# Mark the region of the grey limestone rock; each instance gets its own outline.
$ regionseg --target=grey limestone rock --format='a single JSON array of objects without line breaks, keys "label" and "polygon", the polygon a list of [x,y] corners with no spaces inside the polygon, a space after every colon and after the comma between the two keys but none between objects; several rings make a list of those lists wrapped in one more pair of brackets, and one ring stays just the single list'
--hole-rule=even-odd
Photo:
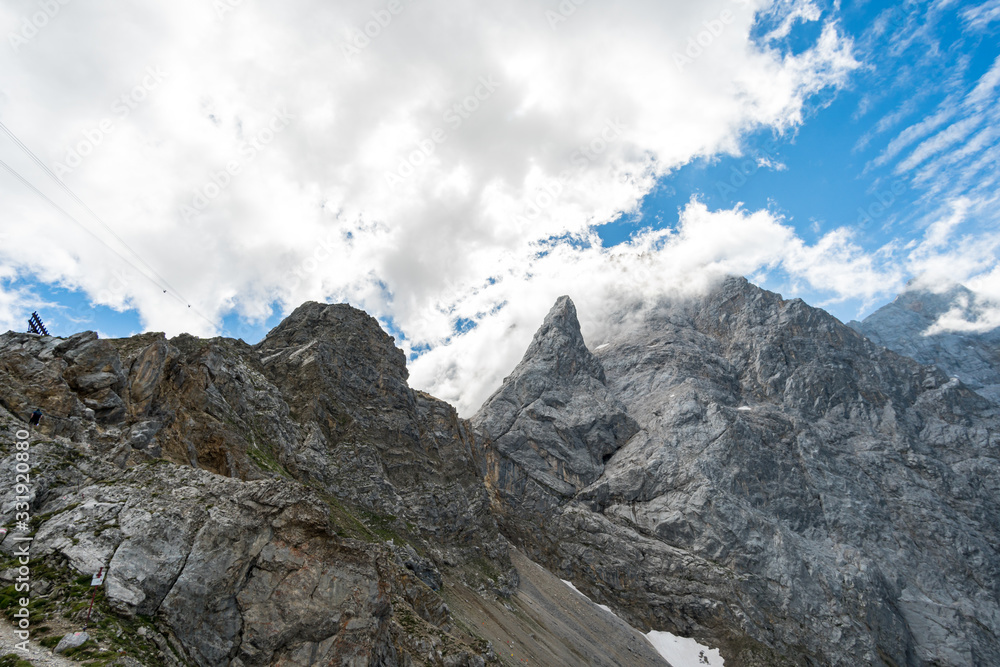
[{"label": "grey limestone rock", "polygon": [[[472,431],[449,405],[408,387],[405,357],[375,319],[349,306],[308,303],[298,309],[255,348],[235,340],[149,334],[107,341],[90,332],[63,339],[8,332],[0,337],[0,471],[13,479],[15,415],[23,421],[35,406],[46,412],[41,427],[33,433],[31,506],[41,519],[33,546],[39,555],[84,573],[110,567],[105,586],[111,610],[124,617],[153,617],[185,661],[200,665],[410,664],[429,635],[455,664],[476,664],[473,637],[459,630],[440,594],[445,581],[502,593],[517,585],[505,540],[499,533],[476,460]],[[12,489],[0,487],[0,521],[7,523],[16,510]],[[171,649],[158,648],[164,661],[171,664]]]},{"label": "grey limestone rock", "polygon": [[[996,406],[934,367],[923,366],[874,344],[824,312],[755,287],[740,279],[728,279],[701,298],[667,300],[651,308],[620,313],[621,324],[596,355],[606,371],[606,390],[641,427],[608,462],[598,478],[545,515],[544,530],[520,530],[513,537],[525,550],[598,601],[607,601],[637,626],[672,631],[721,648],[727,665],[1000,665],[1000,478],[999,421]],[[488,402],[476,419],[479,424],[506,422],[535,398],[528,393],[520,404],[512,395],[509,403]],[[517,522],[538,524],[519,502],[501,493],[494,498],[506,527]],[[561,452],[562,440],[538,430],[534,448]],[[551,419],[571,422],[579,417],[569,406],[552,410]],[[538,465],[536,459],[523,458],[520,466]],[[535,365],[527,354],[519,368]]]},{"label": "grey limestone rock", "polygon": [[473,426],[488,438],[490,444],[484,453],[489,462],[489,478],[508,503],[520,506],[531,512],[543,513],[561,504],[600,476],[608,460],[639,428],[626,413],[625,408],[609,391],[601,362],[587,349],[581,334],[574,304],[565,295],[557,301],[537,333],[519,365],[472,419]]},{"label": "grey limestone rock", "polygon": [[68,650],[82,646],[86,642],[90,639],[89,633],[83,631],[65,634],[55,647],[53,652],[61,654]]},{"label": "grey limestone rock", "polygon": [[[450,406],[408,386],[404,355],[373,318],[346,305],[303,304],[260,343],[151,334],[106,341],[86,332],[65,339],[10,333],[0,336],[0,474],[12,480],[16,466],[15,434],[36,406],[47,415],[31,437],[31,484],[25,500],[17,501],[13,484],[0,485],[0,521],[10,526],[19,501],[36,517],[32,554],[41,562],[87,574],[106,566],[108,613],[157,625],[138,636],[164,664],[231,665],[484,665],[500,660],[490,649],[517,636],[553,664],[580,664],[570,637],[584,637],[592,664],[614,664],[635,651],[636,635],[621,628],[607,638],[570,625],[588,618],[559,609],[563,596],[535,573],[519,582],[503,534],[531,557],[640,628],[670,631],[721,648],[728,667],[799,665],[910,667],[1000,664],[1000,415],[982,364],[953,373],[900,356],[808,305],[729,278],[700,298],[670,299],[646,308],[623,309],[596,354],[586,347],[571,300],[558,300],[518,366],[469,423]],[[8,532],[0,551],[13,553]]]},{"label": "grey limestone rock", "polygon": [[877,343],[927,365],[936,365],[950,376],[959,378],[962,382],[985,397],[1000,403],[1000,328],[979,332],[954,331],[930,333],[932,326],[944,315],[954,311],[965,321],[975,322],[979,316],[980,305],[975,294],[963,286],[957,285],[938,294],[925,289],[909,289],[885,306],[870,315],[862,322],[852,321],[849,325]]}]

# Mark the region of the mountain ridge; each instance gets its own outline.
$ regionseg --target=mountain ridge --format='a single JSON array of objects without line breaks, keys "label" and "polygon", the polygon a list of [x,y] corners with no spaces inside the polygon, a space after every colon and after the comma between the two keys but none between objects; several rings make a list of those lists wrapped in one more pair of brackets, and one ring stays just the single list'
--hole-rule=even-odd
[{"label": "mountain ridge", "polygon": [[[632,327],[605,340],[597,355],[606,370],[607,386],[641,428],[609,460],[600,478],[569,500],[537,517],[504,507],[528,525],[545,525],[545,531],[519,533],[520,547],[635,623],[663,628],[721,648],[728,664],[990,664],[1000,659],[995,630],[980,630],[980,619],[997,618],[997,588],[979,589],[998,568],[998,466],[996,442],[986,434],[999,426],[992,404],[935,368],[923,366],[872,343],[825,312],[760,289],[741,279],[727,279],[706,297],[663,302]],[[971,579],[962,558],[951,558],[956,542],[984,568]],[[949,539],[914,538],[919,525],[944,527]],[[926,592],[912,590],[913,573],[919,573]],[[951,602],[957,595],[974,613]],[[888,535],[898,547],[884,547]]]},{"label": "mountain ridge", "polygon": [[955,285],[941,293],[912,286],[889,303],[876,311],[860,322],[852,321],[849,325],[875,342],[924,364],[937,366],[950,376],[957,377],[974,390],[996,403],[1000,403],[1000,328],[981,332],[945,331],[933,332],[933,328],[946,316],[956,314],[962,321],[973,322],[977,320],[981,306],[980,301],[974,292],[961,285]]},{"label": "mountain ridge", "polygon": [[[557,580],[540,576],[522,553],[640,628],[673,632],[720,649],[728,666],[997,664],[1000,660],[1000,515],[999,408],[958,380],[884,348],[820,310],[759,288],[740,278],[727,278],[701,297],[666,299],[630,317],[595,352],[586,347],[572,299],[559,297],[518,364],[471,420],[461,420],[450,405],[409,387],[405,356],[374,318],[347,305],[302,304],[259,343],[152,334],[107,341],[89,332],[62,339],[8,333],[0,337],[0,470],[14,470],[16,431],[32,406],[47,413],[33,441],[35,537],[57,613],[76,573],[112,565],[96,614],[128,637],[138,622],[149,630],[127,647],[148,664],[429,664],[456,667],[504,663],[492,648],[502,644],[545,664],[621,664],[624,658],[663,665],[638,634],[620,627],[602,641],[587,628],[597,617],[568,614]],[[10,488],[0,498],[6,523],[14,507]],[[352,581],[347,589],[323,582]]]}]

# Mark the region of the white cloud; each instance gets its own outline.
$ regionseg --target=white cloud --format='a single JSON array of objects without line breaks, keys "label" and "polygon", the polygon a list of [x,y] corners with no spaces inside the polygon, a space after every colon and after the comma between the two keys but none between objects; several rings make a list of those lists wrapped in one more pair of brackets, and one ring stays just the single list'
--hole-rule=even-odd
[{"label": "white cloud", "polygon": [[993,22],[1000,19],[1000,0],[988,0],[988,1],[969,8],[962,12],[962,18],[970,27],[977,30],[981,30],[985,29]]},{"label": "white cloud", "polygon": [[[946,51],[936,40],[940,36],[929,28],[944,21],[941,11],[946,5],[935,5],[922,14],[914,10],[921,23],[920,35],[897,36],[895,41],[899,47],[921,49],[904,66],[884,67],[887,72],[878,83],[878,90],[914,90],[913,97],[943,96],[933,113],[919,118],[898,132],[878,155],[865,165],[865,173],[891,164],[894,173],[911,181],[911,185],[922,190],[922,201],[929,202],[966,196],[978,197],[990,192],[997,180],[997,127],[1000,117],[995,101],[1000,78],[1000,58],[995,59],[985,72],[971,77],[970,58],[965,54],[954,57],[947,54],[964,47],[952,45],[952,51]],[[918,105],[904,103],[880,119],[875,130],[865,135],[858,145],[859,150],[866,147],[878,133],[917,111]]]},{"label": "white cloud", "polygon": [[[527,1],[402,1],[388,21],[383,0],[341,5],[304,0],[275,6],[245,2],[220,16],[211,3],[183,0],[166,4],[146,1],[122,8],[102,2],[68,4],[27,42],[1,51],[0,116],[46,163],[74,165],[64,178],[192,307],[176,300],[110,251],[8,178],[0,181],[6,211],[0,229],[15,242],[0,249],[0,262],[24,276],[83,289],[100,304],[137,308],[147,329],[208,334],[227,309],[260,321],[277,301],[285,310],[308,298],[346,299],[399,322],[412,340],[436,344],[450,334],[452,304],[474,287],[512,267],[527,267],[540,239],[578,233],[634,208],[659,176],[699,156],[736,151],[743,132],[768,126],[784,130],[800,122],[805,98],[826,87],[841,85],[855,65],[849,43],[829,21],[813,48],[792,56],[755,43],[748,37],[761,3],[618,2],[582,5],[553,28],[543,5]],[[123,255],[124,251],[7,142],[0,144],[0,154]],[[37,8],[27,0],[0,6],[0,24],[14,30]],[[809,3],[783,3],[780,10],[800,21],[816,18]],[[421,163],[393,189],[385,178],[407,160]],[[694,40],[702,44],[693,62],[679,69],[674,60]],[[274,133],[274,117],[288,114],[288,125]],[[725,11],[732,13],[720,31],[715,21]],[[497,82],[485,96],[482,80]],[[358,28],[375,36],[357,39]]]},{"label": "white cloud", "polygon": [[[885,165],[898,156],[901,151],[914,142],[927,135],[952,118],[956,112],[952,105],[944,104],[937,113],[917,123],[906,128],[897,135],[871,164],[870,167],[875,167]],[[894,113],[880,121],[879,125],[882,126],[882,122],[888,119],[893,122],[897,121],[900,117],[899,113]],[[912,113],[912,109],[906,108],[906,113]]]},{"label": "white cloud", "polygon": [[32,297],[29,291],[23,288],[11,288],[4,283],[13,277],[13,271],[0,265],[0,333],[10,330],[22,331],[26,329],[26,323],[32,311],[26,305]]},{"label": "white cloud", "polygon": [[988,219],[996,205],[996,199],[972,201],[966,198],[959,198],[945,203],[941,210],[931,218],[932,222],[927,227],[921,240],[910,251],[905,260],[908,273],[916,277],[918,286],[936,290],[944,289],[957,283],[967,284],[974,283],[976,277],[993,269],[997,264],[998,250],[1000,246],[1000,231],[984,231],[969,223],[974,221]]},{"label": "white cloud", "polygon": [[[604,249],[595,237],[584,250],[558,244],[525,268],[511,269],[496,284],[485,286],[461,301],[448,316],[478,320],[478,328],[433,349],[411,364],[412,382],[455,404],[463,415],[473,412],[517,363],[545,315],[558,296],[568,293],[575,302],[588,345],[595,348],[608,336],[623,304],[638,300],[650,305],[658,298],[697,295],[726,275],[757,275],[758,280],[775,270],[808,288],[832,294],[833,301],[857,296],[870,299],[902,288],[903,276],[890,259],[868,254],[852,242],[848,230],[831,231],[812,246],[805,243],[785,221],[765,211],[748,212],[741,209],[714,211],[694,200],[681,212],[676,229],[648,230],[633,237],[632,242]],[[492,303],[507,303],[501,310],[490,312]]]},{"label": "white cloud", "polygon": [[[245,2],[220,17],[211,3],[183,0],[167,4],[141,0],[123,9],[106,1],[69,4],[18,51],[0,49],[0,117],[49,164],[66,163],[73,148],[88,152],[64,179],[194,307],[177,301],[115,254],[129,254],[9,144],[0,142],[0,154],[115,248],[115,253],[8,179],[1,179],[0,278],[17,275],[84,289],[97,303],[138,310],[147,329],[215,334],[220,317],[231,310],[257,322],[308,299],[345,300],[397,323],[411,345],[432,348],[412,364],[412,382],[471,411],[514,365],[555,298],[568,292],[577,303],[589,342],[598,343],[610,314],[623,300],[695,293],[724,274],[771,275],[823,293],[830,300],[873,299],[899,288],[904,272],[938,275],[957,265],[971,279],[989,270],[992,249],[942,222],[913,251],[892,245],[868,254],[848,229],[837,229],[808,244],[784,221],[765,211],[711,211],[695,200],[684,209],[674,229],[644,231],[622,246],[602,248],[591,227],[632,211],[661,176],[699,157],[739,152],[743,135],[764,128],[793,131],[811,94],[844,84],[856,66],[852,43],[828,20],[813,47],[793,55],[772,45],[797,22],[821,19],[812,2],[586,2],[552,20],[559,3],[522,0],[402,0],[386,19],[387,0],[336,5],[309,0],[267,5]],[[972,90],[961,113],[942,105],[939,115],[900,133],[884,152],[886,164],[920,140],[929,165],[945,146],[938,130],[960,116],[988,112],[982,98],[996,88],[988,74]],[[0,291],[0,322],[20,320],[28,294]],[[0,6],[0,25],[14,29],[37,5],[21,0]],[[960,165],[965,174],[990,155],[980,131]],[[778,28],[760,44],[749,38],[760,11]],[[453,334],[459,317],[478,323],[467,335]],[[165,73],[153,86],[148,68]]]},{"label": "white cloud", "polygon": [[911,287],[940,293],[957,284],[962,284],[973,292],[974,300],[970,303],[960,303],[939,318],[927,331],[928,335],[947,332],[984,333],[1000,326],[1000,265],[997,260],[1000,253],[1000,232],[995,229],[985,232],[968,226],[970,221],[987,217],[986,211],[996,209],[997,198],[975,201],[961,198],[947,203],[951,213],[943,212],[925,231],[923,239],[910,252],[908,258],[908,270],[915,278]]},{"label": "white cloud", "polygon": [[981,123],[983,119],[976,117],[963,119],[949,126],[937,134],[918,145],[907,158],[898,164],[895,169],[895,174],[902,174],[915,168],[929,158],[962,141],[972,133]]},{"label": "white cloud", "polygon": [[[594,350],[609,336],[624,305],[637,300],[648,305],[662,297],[679,298],[697,295],[726,275],[747,275],[760,284],[772,278],[784,283],[783,292],[825,295],[822,305],[858,298],[867,306],[902,291],[908,277],[915,276],[917,285],[943,289],[960,281],[982,295],[984,305],[975,320],[946,326],[980,330],[997,322],[1000,312],[989,311],[988,298],[1000,304],[1000,270],[996,269],[1000,233],[984,234],[969,226],[996,202],[961,199],[949,202],[930,221],[918,241],[907,246],[894,241],[871,253],[862,248],[849,228],[834,229],[811,244],[804,241],[790,224],[766,211],[749,212],[741,209],[711,211],[695,199],[682,211],[675,229],[643,231],[627,243],[604,249],[595,237],[584,250],[558,244],[525,267],[511,268],[493,285],[484,285],[456,303],[445,319],[460,317],[479,322],[475,329],[441,344],[411,364],[412,382],[455,404],[463,415],[471,414],[515,366],[556,297],[567,293],[575,300],[587,344]],[[502,309],[490,310],[494,303],[506,303]]]},{"label": "white cloud", "polygon": [[797,22],[814,22],[819,20],[821,16],[821,10],[813,2],[802,2],[796,3],[785,0],[775,5],[774,10],[782,13],[778,25],[764,36],[766,41],[775,41],[787,37]]}]

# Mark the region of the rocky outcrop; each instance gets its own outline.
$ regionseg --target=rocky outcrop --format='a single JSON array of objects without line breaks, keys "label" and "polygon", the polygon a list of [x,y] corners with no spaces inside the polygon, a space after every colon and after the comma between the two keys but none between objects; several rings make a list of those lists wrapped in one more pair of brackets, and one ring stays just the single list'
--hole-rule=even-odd
[{"label": "rocky outcrop", "polygon": [[[606,372],[606,390],[642,428],[609,459],[599,478],[547,513],[546,531],[518,531],[513,537],[531,554],[592,597],[612,606],[636,625],[675,632],[721,648],[727,665],[1000,665],[1000,463],[996,438],[1000,425],[995,407],[957,380],[881,348],[822,311],[756,288],[741,279],[729,279],[702,298],[666,301],[649,310],[621,313],[624,326],[601,345],[597,355]],[[531,522],[531,515],[498,493],[499,511]],[[492,401],[476,419],[487,424],[513,410],[506,405],[490,416]],[[536,449],[560,451],[561,441],[535,439]],[[563,407],[553,417],[570,422],[579,417]]]},{"label": "rocky outcrop", "polygon": [[608,390],[603,366],[585,346],[574,305],[568,297],[561,297],[549,313],[519,365],[472,419],[473,426],[484,435],[487,478],[491,488],[503,500],[496,505],[502,517],[508,517],[506,533],[535,529],[534,525],[524,523],[521,516],[509,517],[508,507],[542,517],[554,508],[559,507],[600,476],[608,460],[639,428],[626,413],[625,408]]},{"label": "rocky outcrop", "polygon": [[299,307],[255,348],[230,339],[201,340],[185,334],[169,340],[159,333],[118,340],[101,340],[92,331],[65,339],[10,333],[0,336],[0,403],[25,419],[35,406],[44,410],[42,432],[90,443],[121,466],[159,458],[247,481],[276,476],[296,479],[388,519],[394,530],[428,540],[440,565],[484,557],[506,563],[506,547],[498,533],[473,452],[472,435],[450,405],[409,388],[404,355],[371,316],[349,306],[308,303]]},{"label": "rocky outcrop", "polygon": [[[299,308],[256,347],[235,340],[152,334],[107,341],[90,332],[63,339],[8,332],[0,337],[0,404],[23,421],[36,406],[45,412],[34,446],[36,473],[32,510],[41,519],[34,544],[56,561],[83,572],[110,565],[107,600],[122,617],[155,617],[182,648],[183,659],[196,664],[397,664],[441,653],[427,664],[477,664],[470,634],[452,633],[455,623],[438,592],[447,578],[488,596],[510,594],[518,582],[491,511],[470,430],[450,406],[408,387],[404,356],[374,318],[349,306],[308,303]],[[1,517],[8,526],[16,508],[7,488]],[[13,474],[16,454],[8,448],[0,472]],[[9,418],[6,445],[12,445],[16,422]]]},{"label": "rocky outcrop", "polygon": [[301,425],[303,443],[292,445],[293,452],[278,458],[297,478],[312,481],[339,498],[390,517],[397,529],[423,539],[440,563],[459,563],[484,557],[508,566],[505,547],[489,508],[489,502],[473,452],[472,434],[450,405],[408,387],[405,357],[375,319],[349,306],[307,303],[296,310],[254,348],[264,372],[287,402],[292,420]]},{"label": "rocky outcrop", "polygon": [[346,305],[304,304],[255,347],[239,341],[153,334],[106,341],[89,332],[65,339],[10,333],[0,336],[0,475],[12,480],[24,459],[14,445],[31,409],[43,408],[42,426],[30,435],[30,483],[0,485],[0,522],[12,529],[20,502],[33,518],[0,537],[0,579],[11,582],[13,536],[32,533],[34,613],[82,624],[90,572],[109,567],[89,632],[106,653],[81,656],[103,660],[129,649],[145,664],[233,665],[316,664],[472,666],[501,661],[486,638],[552,665],[658,663],[637,635],[596,607],[578,607],[556,581],[519,557],[520,581],[501,528],[517,547],[639,628],[669,631],[720,648],[728,666],[827,665],[1000,665],[1000,408],[958,379],[887,350],[819,310],[731,278],[698,299],[677,299],[618,313],[618,327],[592,352],[586,347],[571,300],[558,300],[517,368],[469,423],[448,405],[408,386],[404,355],[373,318]]},{"label": "rocky outcrop", "polygon": [[895,300],[871,314],[863,322],[851,321],[850,326],[875,342],[926,365],[936,365],[951,377],[956,377],[969,387],[996,403],[1000,403],[1000,328],[982,332],[964,331],[940,331],[932,333],[934,325],[945,315],[953,314],[963,321],[974,322],[978,319],[980,307],[977,295],[960,284],[940,293],[913,288],[897,296]]},{"label": "rocky outcrop", "polygon": [[125,413],[125,405],[121,398],[126,382],[120,360],[113,346],[107,341],[99,340],[94,332],[86,332],[65,339],[8,333],[0,338],[0,404],[13,413],[28,416],[36,406],[44,406],[48,415],[46,424],[51,433],[79,436],[87,424],[99,422],[106,423],[121,419]]},{"label": "rocky outcrop", "polygon": [[[557,579],[520,556],[516,568],[524,574],[514,596],[501,599],[471,582],[459,568],[437,568],[418,542],[406,545],[398,535],[386,534],[392,523],[377,521],[316,490],[282,477],[243,481],[159,459],[121,468],[97,455],[88,443],[34,436],[29,439],[31,525],[36,528],[31,545],[30,583],[32,638],[38,639],[54,625],[68,636],[81,626],[88,610],[90,575],[102,568],[108,574],[95,600],[87,652],[73,657],[129,665],[432,665],[436,667],[481,667],[527,660],[556,667],[629,664],[666,665],[639,634],[601,609],[566,600],[575,594]],[[0,408],[0,474],[14,473],[18,451],[13,445],[23,424]],[[0,487],[0,507],[5,519],[14,511],[17,489],[13,484]],[[18,576],[18,561],[0,554],[0,581],[11,582]],[[0,552],[16,553],[24,532],[16,528],[0,541]],[[487,578],[501,579],[495,562],[481,556],[473,565]]]},{"label": "rocky outcrop", "polygon": [[[163,461],[139,464],[126,470],[85,455],[68,442],[35,442],[30,451],[36,481],[32,501],[37,516],[43,517],[31,546],[34,563],[63,559],[77,572],[107,571],[104,592],[109,607],[126,618],[156,616],[172,643],[161,658],[201,665],[287,665],[344,664],[403,665],[425,656],[429,637],[434,650],[450,648],[448,665],[485,665],[484,660],[459,637],[449,635],[453,621],[443,599],[406,566],[407,551],[382,542],[347,513],[315,491],[280,478],[246,482]],[[13,446],[3,445],[3,471],[12,470]],[[10,420],[3,420],[4,443],[13,443],[15,434]],[[400,624],[400,617],[413,617],[427,632]],[[4,509],[12,505],[12,491],[3,492]]]}]

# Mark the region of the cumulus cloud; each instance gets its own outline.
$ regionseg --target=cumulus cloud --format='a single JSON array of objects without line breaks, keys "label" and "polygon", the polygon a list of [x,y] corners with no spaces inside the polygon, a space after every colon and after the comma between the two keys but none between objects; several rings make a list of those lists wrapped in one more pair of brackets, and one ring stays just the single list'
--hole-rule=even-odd
[{"label": "cumulus cloud", "polygon": [[[575,3],[373,1],[342,6],[304,0],[278,6],[180,1],[168,5],[143,1],[111,12],[103,3],[66,4],[30,37],[4,51],[0,112],[5,121],[175,289],[168,289],[142,264],[122,265],[128,251],[6,144],[3,155],[113,248],[113,252],[11,181],[0,184],[9,214],[2,223],[12,242],[2,261],[24,273],[82,289],[102,304],[137,308],[147,328],[209,333],[228,309],[255,320],[310,298],[348,299],[409,326],[505,267],[529,259],[538,240],[585,231],[632,208],[659,176],[697,157],[737,149],[742,132],[764,126],[787,128],[799,122],[805,98],[824,87],[840,85],[854,65],[849,44],[829,22],[814,47],[794,57],[755,43],[748,37],[762,3]],[[38,6],[20,1],[0,8],[0,23],[20,35]],[[796,20],[817,19],[810,4],[783,3],[783,10]],[[673,56],[694,54],[682,68]],[[417,327],[416,340],[436,335]]]},{"label": "cumulus cloud", "polygon": [[1000,252],[1000,231],[982,231],[969,228],[969,221],[986,217],[989,210],[995,209],[996,199],[974,200],[960,198],[949,203],[950,213],[941,216],[928,226],[921,241],[912,247],[907,258],[909,271],[916,277],[909,286],[913,289],[924,289],[941,294],[959,283],[971,290],[972,298],[959,301],[927,330],[928,335],[939,333],[985,333],[1000,326],[1000,268],[997,264],[997,257]]},{"label": "cumulus cloud", "polygon": [[[424,352],[411,363],[412,383],[454,402],[467,415],[516,363],[551,304],[562,293],[575,298],[589,343],[599,344],[612,313],[624,302],[697,293],[725,274],[772,276],[824,293],[830,301],[874,298],[902,287],[905,274],[958,275],[988,291],[992,246],[962,231],[968,216],[988,210],[987,199],[945,198],[961,205],[928,220],[922,241],[866,252],[849,228],[836,229],[810,242],[773,211],[711,210],[694,198],[669,228],[643,230],[619,246],[604,247],[593,228],[636,209],[658,180],[697,158],[741,153],[743,137],[753,131],[795,132],[811,95],[842,86],[858,66],[853,43],[809,0],[541,2],[526,0],[371,0],[359,3],[141,0],[122,8],[106,0],[66,4],[41,20],[34,0],[17,0],[0,6],[10,49],[0,49],[0,118],[102,218],[92,217],[4,138],[0,156],[76,218],[72,221],[12,179],[0,179],[0,326],[19,326],[32,294],[10,286],[17,277],[83,290],[94,303],[138,311],[145,329],[214,335],[228,313],[257,323],[309,299],[351,302],[390,322],[406,336],[405,349]],[[974,179],[987,162],[996,66],[931,119],[900,130],[879,159],[879,166],[904,158],[926,172],[954,157],[965,178]],[[814,42],[791,53],[779,44],[802,22],[821,24]],[[993,20],[988,4],[969,21],[970,26]],[[967,156],[943,149],[956,144],[969,148]],[[773,28],[753,38],[762,21]]]},{"label": "cumulus cloud", "polygon": [[712,210],[694,199],[681,212],[675,228],[649,229],[633,236],[629,243],[604,248],[596,236],[589,237],[582,249],[563,245],[542,249],[527,266],[514,268],[457,301],[448,316],[478,322],[477,328],[443,342],[411,364],[413,382],[454,403],[465,416],[474,412],[517,363],[544,316],[559,295],[568,294],[575,300],[587,344],[593,349],[610,336],[623,312],[654,305],[657,300],[697,296],[727,275],[750,275],[759,283],[775,276],[793,292],[811,291],[827,295],[821,306],[858,298],[868,305],[905,289],[910,276],[912,287],[942,291],[962,282],[976,294],[974,308],[957,309],[940,320],[933,331],[983,332],[1000,325],[1000,269],[996,269],[1000,232],[982,233],[973,222],[982,219],[994,201],[958,198],[928,217],[928,223],[917,241],[904,245],[893,241],[871,252],[860,246],[851,228],[836,228],[808,244],[789,222],[768,211]]},{"label": "cumulus cloud", "polygon": [[[560,245],[538,254],[528,267],[511,271],[460,301],[451,315],[479,321],[477,328],[432,349],[410,365],[413,382],[456,404],[462,414],[472,413],[517,363],[545,314],[559,295],[568,294],[575,301],[586,341],[592,349],[609,336],[622,309],[652,306],[660,299],[697,296],[726,276],[755,274],[762,280],[768,272],[780,273],[805,287],[832,293],[832,300],[858,296],[872,296],[900,289],[904,283],[898,260],[867,252],[852,242],[850,230],[836,229],[810,245],[803,241],[788,222],[767,211],[711,210],[695,199],[684,208],[675,228],[645,231],[634,236],[629,243],[606,248],[593,236],[584,249]],[[505,304],[499,309],[489,309],[493,303]]]}]

